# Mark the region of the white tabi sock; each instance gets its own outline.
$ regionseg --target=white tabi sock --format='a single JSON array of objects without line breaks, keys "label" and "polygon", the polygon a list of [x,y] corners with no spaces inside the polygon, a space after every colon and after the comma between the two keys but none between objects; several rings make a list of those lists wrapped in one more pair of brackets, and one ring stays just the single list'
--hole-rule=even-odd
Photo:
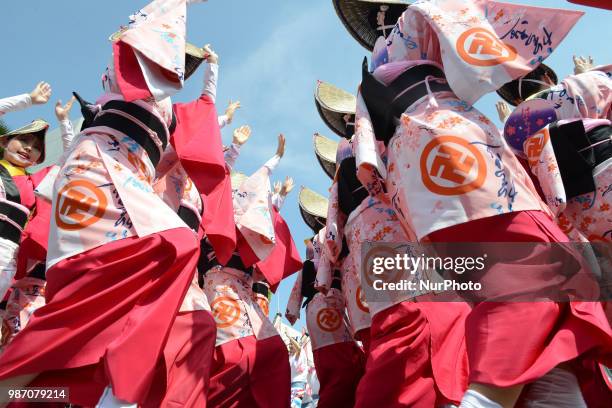
[{"label": "white tabi sock", "polygon": [[119,400],[114,395],[110,387],[106,387],[96,407],[97,408],[137,408],[137,404],[134,404]]},{"label": "white tabi sock", "polygon": [[502,406],[486,397],[478,392],[474,390],[468,389],[464,395],[460,404],[460,408],[503,408]]}]

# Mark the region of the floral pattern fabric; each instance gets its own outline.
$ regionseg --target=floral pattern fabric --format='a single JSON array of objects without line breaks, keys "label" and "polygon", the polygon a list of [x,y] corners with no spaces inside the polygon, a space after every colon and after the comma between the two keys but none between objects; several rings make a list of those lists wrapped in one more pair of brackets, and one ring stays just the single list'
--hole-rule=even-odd
[{"label": "floral pattern fabric", "polygon": [[233,340],[253,335],[259,340],[278,335],[277,331],[255,302],[252,288],[253,280],[248,274],[232,268],[222,267],[216,267],[211,269],[206,273],[204,283],[204,290],[217,326],[216,347]]}]

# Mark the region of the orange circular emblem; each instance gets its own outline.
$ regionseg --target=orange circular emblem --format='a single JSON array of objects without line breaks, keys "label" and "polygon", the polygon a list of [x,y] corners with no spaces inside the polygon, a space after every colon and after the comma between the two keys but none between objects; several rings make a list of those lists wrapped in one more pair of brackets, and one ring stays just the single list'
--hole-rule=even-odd
[{"label": "orange circular emblem", "polygon": [[524,150],[527,156],[529,165],[531,167],[535,166],[538,162],[540,158],[541,153],[549,139],[549,133],[546,127],[527,139],[524,143]]},{"label": "orange circular emblem", "polygon": [[363,292],[361,287],[358,287],[356,293],[355,297],[356,299],[356,303],[359,309],[366,313],[369,313],[369,308]]},{"label": "orange circular emblem", "polygon": [[480,66],[493,66],[516,59],[517,55],[515,48],[502,42],[495,33],[485,29],[476,27],[469,29],[461,34],[457,40],[456,46],[459,56],[466,62],[471,65]]},{"label": "orange circular emblem", "polygon": [[473,145],[458,136],[445,135],[436,137],[425,146],[420,159],[420,165],[422,181],[426,188],[436,194],[449,196],[464,194],[477,189],[482,186],[486,178],[487,172],[485,159],[481,152]]},{"label": "orange circular emblem", "polygon": [[218,328],[225,328],[233,325],[240,317],[241,313],[238,301],[228,296],[222,296],[215,299],[210,306]]},{"label": "orange circular emblem", "polygon": [[55,214],[55,220],[58,227],[65,230],[69,230],[73,231],[85,228],[97,222],[104,214],[106,210],[108,202],[106,197],[102,190],[92,183],[85,180],[77,180],[68,183],[58,192]]},{"label": "orange circular emblem", "polygon": [[[375,244],[370,248],[363,258],[362,263],[362,278],[361,282],[366,284],[370,287],[373,287],[375,281],[379,280],[387,283],[392,282],[396,282],[401,275],[401,271],[397,269],[384,269],[384,272],[379,274],[374,272],[375,262],[375,258],[395,258],[398,252],[391,246],[386,244],[378,245]],[[359,291],[360,298],[362,295]],[[361,291],[361,286],[358,290]]]},{"label": "orange circular emblem", "polygon": [[342,318],[340,314],[337,309],[329,308],[324,308],[318,311],[316,319],[317,320],[317,324],[321,330],[328,332],[332,332],[338,329],[342,322]]},{"label": "orange circular emblem", "polygon": [[269,305],[267,300],[261,297],[258,297],[256,301],[259,306],[266,317],[267,316],[269,315]]}]

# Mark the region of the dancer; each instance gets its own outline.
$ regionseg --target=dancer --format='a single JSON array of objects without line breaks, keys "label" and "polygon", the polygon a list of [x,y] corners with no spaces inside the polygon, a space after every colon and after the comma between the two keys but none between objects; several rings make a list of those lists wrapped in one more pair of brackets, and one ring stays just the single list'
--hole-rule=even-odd
[{"label": "dancer", "polygon": [[[421,240],[426,239],[432,242],[512,242],[565,242],[568,238],[552,223],[549,210],[539,199],[531,182],[489,120],[470,106],[483,94],[500,86],[505,74],[518,76],[531,69],[528,63],[533,57],[533,48],[520,39],[505,35],[504,20],[494,20],[497,15],[511,16],[520,11],[526,20],[542,26],[557,26],[556,36],[549,49],[554,49],[580,15],[569,11],[552,13],[546,9],[500,3],[487,4],[486,15],[478,3],[464,2],[462,10],[454,9],[450,3],[433,1],[409,6],[388,38],[374,53],[373,60],[377,62],[388,58],[388,63],[376,68],[373,78],[365,66],[357,112],[356,137],[362,143],[374,146],[377,139],[386,145],[388,157],[386,166],[375,156],[357,156],[358,175],[363,184],[376,196],[387,190],[398,217]],[[470,370],[470,387],[462,401],[462,406],[513,406],[524,384],[541,377],[561,363],[588,352],[597,353],[602,359],[611,345],[610,330],[599,305],[587,302],[564,304],[552,302],[529,303],[478,302],[466,319],[466,339]],[[482,49],[469,46],[476,32],[485,33],[503,54],[488,62],[489,56],[478,53]],[[393,82],[394,92],[414,86],[394,108],[393,118],[385,118],[383,112],[391,109],[381,93]],[[533,266],[532,279],[555,270],[553,265]],[[501,360],[498,343],[518,351]],[[573,265],[573,274],[580,270],[580,263],[568,252],[566,266]],[[468,162],[453,158],[458,147],[471,156]],[[418,39],[416,52],[403,39],[409,37]],[[504,175],[505,188],[501,188],[496,174]],[[570,331],[572,339],[582,339],[568,345],[566,337]],[[529,330],[519,330],[520,325],[529,325]],[[506,64],[512,64],[513,70],[507,71]],[[450,18],[461,12],[461,19]],[[526,24],[525,29],[537,32]]]},{"label": "dancer", "polygon": [[[184,223],[153,191],[154,169],[168,141],[172,112],[169,95],[182,87],[184,68],[180,63],[185,46],[184,37],[185,3],[157,0],[145,7],[133,20],[113,43],[114,59],[103,78],[105,93],[99,100],[101,110],[90,127],[81,133],[63,162],[55,184],[47,267],[46,305],[35,312],[28,325],[6,350],[1,359],[0,380],[10,379],[10,384],[70,385],[70,402],[83,405],[94,405],[104,391],[101,403],[111,402],[127,404],[143,403],[150,392],[157,365],[162,363],[162,352],[183,298],[193,277],[198,253],[197,237]],[[153,32],[161,27],[175,38],[177,48],[166,47],[162,36],[143,37],[142,31]],[[150,78],[151,68],[171,71],[162,78]],[[216,117],[210,132],[215,137]]]}]

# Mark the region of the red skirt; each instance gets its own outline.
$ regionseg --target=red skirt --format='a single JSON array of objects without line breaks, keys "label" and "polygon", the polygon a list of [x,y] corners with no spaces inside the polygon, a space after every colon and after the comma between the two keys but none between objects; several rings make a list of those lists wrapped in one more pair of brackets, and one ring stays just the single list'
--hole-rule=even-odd
[{"label": "red skirt", "polygon": [[158,364],[158,369],[148,397],[143,406],[152,408],[163,407],[206,407],[208,387],[216,335],[216,324],[211,314],[207,311],[196,311],[178,314],[172,327],[164,352],[163,364]]},{"label": "red skirt", "polygon": [[449,403],[458,403],[466,390],[468,371],[464,337],[464,319],[470,309],[465,303],[439,303],[431,302],[415,303],[406,301],[378,313],[372,318],[370,354],[366,364],[366,371],[357,389],[355,407],[419,407],[428,408]]},{"label": "red skirt", "polygon": [[322,347],[313,351],[314,362],[318,380],[320,384],[318,406],[320,408],[352,408],[355,404],[355,393],[358,385],[364,373],[365,365],[365,357],[364,353],[354,341],[337,343]]},{"label": "red skirt", "polygon": [[81,405],[91,405],[96,403],[104,387],[110,384],[116,397],[127,402],[143,402],[147,395],[177,313],[193,276],[199,253],[199,245],[193,232],[186,228],[178,228],[140,238],[136,237],[116,241],[63,260],[47,271],[46,305],[35,312],[28,325],[9,346],[0,358],[0,380],[27,374],[41,373],[34,382],[37,386],[56,385],[70,386],[70,402]]},{"label": "red skirt", "polygon": [[[483,302],[476,304],[466,320],[466,340],[470,370],[470,383],[479,383],[502,387],[507,387],[532,382],[563,362],[569,361],[581,356],[587,356],[608,365],[612,362],[612,334],[601,304],[596,302],[582,302],[556,303],[551,301],[523,303],[517,302]],[[548,216],[538,211],[524,211],[476,220],[437,231],[428,236],[434,242],[569,242],[568,238]],[[549,274],[560,265],[551,263],[549,271],[543,271]]]},{"label": "red skirt", "polygon": [[284,408],[289,406],[291,391],[291,373],[287,348],[280,336],[275,336],[259,341],[253,335],[228,342],[216,347],[213,358],[213,364],[208,395],[208,405],[215,408],[232,407],[251,407]]}]

